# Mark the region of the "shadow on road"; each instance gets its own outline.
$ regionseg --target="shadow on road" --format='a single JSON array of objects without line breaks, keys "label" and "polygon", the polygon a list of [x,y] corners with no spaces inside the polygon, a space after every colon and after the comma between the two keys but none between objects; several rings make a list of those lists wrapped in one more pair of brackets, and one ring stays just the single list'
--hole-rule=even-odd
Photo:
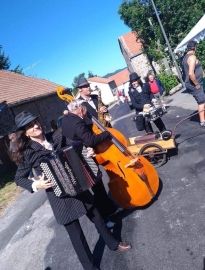
[{"label": "shadow on road", "polygon": [[204,132],[201,132],[192,136],[186,138],[177,144],[179,145],[187,141],[198,137],[205,134],[205,130],[202,131]]}]

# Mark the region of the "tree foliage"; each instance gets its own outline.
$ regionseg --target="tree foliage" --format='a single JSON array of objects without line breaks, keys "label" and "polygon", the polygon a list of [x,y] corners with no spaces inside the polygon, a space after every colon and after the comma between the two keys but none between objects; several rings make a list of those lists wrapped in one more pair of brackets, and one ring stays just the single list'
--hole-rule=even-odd
[{"label": "tree foliage", "polygon": [[98,75],[94,75],[92,71],[88,71],[88,78],[91,78],[96,76]]},{"label": "tree foliage", "polygon": [[199,59],[203,67],[204,70],[205,68],[205,40],[201,41],[197,46],[197,56]]},{"label": "tree foliage", "polygon": [[19,66],[21,65],[17,65],[14,69],[11,69],[11,63],[9,57],[5,55],[5,54],[1,45],[0,46],[0,70],[9,70],[13,72],[23,74],[23,69]]},{"label": "tree foliage", "polygon": [[10,66],[10,63],[9,58],[7,55],[6,57],[2,48],[2,46],[0,46],[0,70],[5,69],[3,70],[8,70]]},{"label": "tree foliage", "polygon": [[163,71],[158,75],[158,77],[160,80],[165,90],[165,95],[168,95],[171,89],[172,89],[176,86],[177,86],[179,82],[177,76],[172,74],[172,75],[166,73],[168,72]]},{"label": "tree foliage", "polygon": [[[156,61],[161,58],[165,55],[164,49],[166,46],[165,41],[160,28],[157,18],[150,0],[134,0],[128,1],[125,0],[121,5],[119,9],[119,13],[121,18],[128,27],[137,32],[140,38],[144,41],[145,49],[149,54],[153,56]],[[198,21],[202,17],[204,13],[205,7],[205,0],[159,0],[154,0],[155,4],[157,8],[159,15],[170,43],[174,49],[180,41],[186,36],[191,29]]]},{"label": "tree foliage", "polygon": [[80,74],[74,77],[72,85],[73,88],[76,88],[78,80],[80,79],[78,78],[85,77],[85,73],[80,73]]}]

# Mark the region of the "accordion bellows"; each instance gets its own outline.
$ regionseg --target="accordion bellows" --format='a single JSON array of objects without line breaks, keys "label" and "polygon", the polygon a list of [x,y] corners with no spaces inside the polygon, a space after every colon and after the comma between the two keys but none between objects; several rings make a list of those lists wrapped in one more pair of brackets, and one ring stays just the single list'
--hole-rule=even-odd
[{"label": "accordion bellows", "polygon": [[45,159],[41,161],[40,166],[46,178],[51,180],[54,186],[53,187],[54,192],[57,197],[71,196],[75,196],[87,190],[92,187],[95,183],[95,175],[92,170],[89,166],[84,158],[79,156],[73,148],[72,145],[68,147],[64,148],[57,152],[53,152],[50,156]]}]

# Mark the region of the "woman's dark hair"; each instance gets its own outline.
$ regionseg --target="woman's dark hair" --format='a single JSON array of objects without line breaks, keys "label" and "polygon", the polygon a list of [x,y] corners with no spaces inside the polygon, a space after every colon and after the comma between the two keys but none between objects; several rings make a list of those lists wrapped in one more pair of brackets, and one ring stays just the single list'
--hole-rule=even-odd
[{"label": "woman's dark hair", "polygon": [[25,131],[20,130],[22,131],[17,131],[14,139],[10,141],[9,150],[11,159],[18,165],[23,159],[23,153],[29,141],[28,137],[26,137],[25,132]]}]

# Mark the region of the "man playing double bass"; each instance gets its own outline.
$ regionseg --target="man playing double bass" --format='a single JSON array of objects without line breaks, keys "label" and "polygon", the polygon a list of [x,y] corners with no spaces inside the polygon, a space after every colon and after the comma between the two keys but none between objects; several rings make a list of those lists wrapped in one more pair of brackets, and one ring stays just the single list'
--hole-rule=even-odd
[{"label": "man playing double bass", "polygon": [[[131,154],[124,144],[124,140],[127,140],[115,129],[109,131],[115,134],[112,135],[98,123],[100,132],[99,134],[95,124],[92,131],[92,125],[87,125],[85,121],[86,113],[86,108],[82,105],[80,100],[76,100],[71,102],[68,106],[69,113],[63,118],[62,125],[63,136],[70,138],[74,141],[79,141],[87,147],[93,147],[101,156],[97,155],[97,159],[102,158],[103,162],[103,166],[110,178],[109,187],[112,196],[119,205],[124,208],[127,208],[146,205],[153,199],[157,192],[159,185],[159,177],[154,167],[142,156],[136,157]],[[100,199],[101,209],[105,211],[105,200]],[[102,195],[101,189],[104,185],[101,185],[99,195]],[[110,209],[110,207],[106,207],[106,209]],[[100,208],[98,204],[98,209]]]},{"label": "man playing double bass", "polygon": [[[94,148],[102,142],[106,140],[111,139],[110,133],[106,131],[98,135],[95,135],[92,130],[92,122],[88,119],[87,114],[87,110],[82,100],[74,100],[67,105],[69,113],[63,117],[62,122],[62,132],[64,136],[72,140],[73,142],[80,143],[85,146]],[[108,196],[102,181],[102,174],[99,169],[98,176],[98,180],[96,185],[92,188],[95,196],[96,201],[96,205],[101,214],[105,219],[112,214],[117,210],[117,206],[113,202]],[[89,151],[92,152],[92,150]]]}]

